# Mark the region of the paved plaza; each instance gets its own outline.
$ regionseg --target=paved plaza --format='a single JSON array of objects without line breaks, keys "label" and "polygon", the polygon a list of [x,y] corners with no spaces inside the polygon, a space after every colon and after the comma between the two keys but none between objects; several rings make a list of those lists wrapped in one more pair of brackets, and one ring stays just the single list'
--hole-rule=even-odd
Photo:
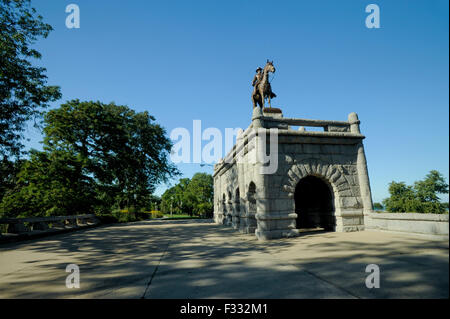
[{"label": "paved plaza", "polygon": [[[215,224],[210,220],[189,220],[167,221],[163,220],[111,225],[21,242],[0,245],[0,298],[449,298],[449,266],[448,241],[438,241],[405,234],[370,231],[345,233],[331,232],[306,233],[296,238],[287,238],[269,241],[258,241],[255,236],[246,235],[229,228]],[[380,269],[380,288],[368,289],[364,283],[368,275],[365,271],[367,264],[377,264]],[[66,289],[67,264],[77,264],[80,269],[80,288]]]}]

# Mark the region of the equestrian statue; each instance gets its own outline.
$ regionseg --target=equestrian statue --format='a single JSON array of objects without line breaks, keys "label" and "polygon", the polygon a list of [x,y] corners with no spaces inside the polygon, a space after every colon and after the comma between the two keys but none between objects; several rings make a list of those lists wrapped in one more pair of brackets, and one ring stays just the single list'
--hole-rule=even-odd
[{"label": "equestrian statue", "polygon": [[252,96],[253,108],[255,108],[258,104],[262,110],[265,106],[265,99],[268,99],[269,107],[271,107],[271,99],[276,97],[276,94],[272,92],[271,86],[269,80],[269,73],[275,73],[275,68],[272,61],[267,60],[265,67],[263,69],[259,67],[257,68],[256,73],[252,82],[253,89]]}]

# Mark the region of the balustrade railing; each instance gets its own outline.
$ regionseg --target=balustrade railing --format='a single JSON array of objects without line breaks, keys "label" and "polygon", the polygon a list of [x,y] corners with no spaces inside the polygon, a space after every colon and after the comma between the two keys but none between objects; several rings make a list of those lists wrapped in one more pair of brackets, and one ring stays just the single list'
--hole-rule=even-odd
[{"label": "balustrade railing", "polygon": [[54,232],[91,226],[98,224],[100,222],[94,214],[86,214],[84,215],[61,216],[41,217],[19,218],[0,218],[0,236],[5,236],[14,234],[19,235],[27,234],[30,235],[49,232]]}]

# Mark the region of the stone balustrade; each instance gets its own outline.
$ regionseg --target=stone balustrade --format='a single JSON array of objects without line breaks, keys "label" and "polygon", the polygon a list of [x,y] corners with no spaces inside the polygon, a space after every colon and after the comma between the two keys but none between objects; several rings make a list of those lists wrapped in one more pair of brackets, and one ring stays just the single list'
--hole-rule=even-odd
[{"label": "stone balustrade", "polygon": [[0,233],[0,239],[2,240],[10,238],[23,237],[32,237],[36,235],[50,233],[59,232],[86,227],[93,226],[99,224],[99,221],[94,214],[87,214],[83,215],[63,216],[40,217],[22,218],[0,218],[0,225],[7,225],[6,233]]},{"label": "stone balustrade", "polygon": [[366,229],[371,230],[375,230],[397,232],[424,235],[438,239],[449,240],[449,214],[435,214],[413,213],[390,213],[370,212],[365,214],[364,218],[365,218]]}]

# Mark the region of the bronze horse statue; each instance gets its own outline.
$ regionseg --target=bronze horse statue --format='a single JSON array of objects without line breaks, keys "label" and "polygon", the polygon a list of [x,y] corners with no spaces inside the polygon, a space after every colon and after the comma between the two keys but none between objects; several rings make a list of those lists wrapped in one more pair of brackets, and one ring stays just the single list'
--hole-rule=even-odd
[{"label": "bronze horse statue", "polygon": [[272,92],[271,86],[269,80],[269,72],[275,73],[275,68],[272,61],[267,60],[267,62],[262,72],[260,79],[256,81],[252,95],[253,108],[255,108],[258,103],[262,110],[265,106],[264,105],[265,99],[268,99],[269,107],[271,107],[271,98],[275,98],[276,94]]}]

